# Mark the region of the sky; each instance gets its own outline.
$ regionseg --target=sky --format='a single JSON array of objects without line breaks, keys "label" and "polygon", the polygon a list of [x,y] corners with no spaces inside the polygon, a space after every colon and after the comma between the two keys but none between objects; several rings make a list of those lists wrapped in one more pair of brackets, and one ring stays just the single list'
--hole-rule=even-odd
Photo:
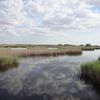
[{"label": "sky", "polygon": [[84,44],[88,43],[95,44],[100,44],[100,0],[0,0],[0,43],[3,44],[50,44]]}]

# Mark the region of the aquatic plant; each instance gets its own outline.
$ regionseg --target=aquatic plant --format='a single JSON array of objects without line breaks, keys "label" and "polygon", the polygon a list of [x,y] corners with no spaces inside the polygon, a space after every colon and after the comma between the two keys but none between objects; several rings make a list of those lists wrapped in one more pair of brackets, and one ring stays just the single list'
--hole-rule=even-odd
[{"label": "aquatic plant", "polygon": [[81,64],[81,78],[86,80],[87,81],[91,81],[93,85],[94,84],[99,84],[100,86],[100,58],[98,58],[98,60],[90,62],[84,63]]},{"label": "aquatic plant", "polygon": [[18,58],[17,57],[5,56],[0,56],[0,71],[3,71],[16,66],[18,65]]},{"label": "aquatic plant", "polygon": [[100,57],[98,59],[100,62]]}]

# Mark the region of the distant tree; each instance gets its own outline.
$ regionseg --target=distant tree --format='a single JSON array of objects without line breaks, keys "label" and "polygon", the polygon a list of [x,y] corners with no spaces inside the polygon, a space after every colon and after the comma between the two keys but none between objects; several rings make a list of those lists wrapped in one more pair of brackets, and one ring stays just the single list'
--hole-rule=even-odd
[{"label": "distant tree", "polygon": [[89,44],[84,45],[87,46],[91,46],[91,44],[87,43]]}]

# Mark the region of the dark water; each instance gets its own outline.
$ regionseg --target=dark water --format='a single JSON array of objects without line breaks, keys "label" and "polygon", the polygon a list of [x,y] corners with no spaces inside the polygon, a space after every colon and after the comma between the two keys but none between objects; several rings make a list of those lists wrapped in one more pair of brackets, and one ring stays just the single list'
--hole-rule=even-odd
[{"label": "dark water", "polygon": [[100,100],[100,96],[98,94],[92,86],[87,84],[79,78],[80,70],[80,63],[90,61],[95,60],[99,57],[100,53],[99,49],[98,51],[85,51],[82,56],[61,56],[53,58],[48,57],[48,58],[39,57],[33,58],[25,58],[20,60],[20,63],[18,68],[11,69],[7,71],[3,72],[0,72],[0,100]]}]

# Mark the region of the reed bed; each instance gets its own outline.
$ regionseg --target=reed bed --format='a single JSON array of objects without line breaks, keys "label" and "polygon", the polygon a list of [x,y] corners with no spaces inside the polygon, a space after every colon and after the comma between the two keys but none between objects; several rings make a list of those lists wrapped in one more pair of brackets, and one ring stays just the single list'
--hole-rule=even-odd
[{"label": "reed bed", "polygon": [[99,49],[100,49],[100,46],[80,46],[80,48],[84,51],[93,51]]},{"label": "reed bed", "polygon": [[17,67],[18,63],[18,58],[9,56],[0,56],[0,71],[4,71],[9,69],[10,68]]},{"label": "reed bed", "polygon": [[81,78],[85,80],[85,81],[89,81],[93,84],[100,85],[100,58],[98,58],[98,60],[91,62],[89,62],[81,64]]},{"label": "reed bed", "polygon": [[[85,51],[93,51],[97,48],[96,47],[92,46],[87,47],[89,46],[84,46],[80,48]],[[99,48],[98,47],[98,49],[99,49]]]},{"label": "reed bed", "polygon": [[10,56],[8,55],[13,56],[25,57],[30,56],[52,56],[65,55],[81,55],[82,54],[82,50],[80,49],[75,49],[77,48],[71,49],[67,48],[69,49],[62,48],[64,49],[54,49],[50,50],[52,49],[42,48],[43,49],[39,48],[30,48],[32,49],[20,50],[16,50],[6,49],[4,50],[0,49],[0,55],[6,55]]}]

